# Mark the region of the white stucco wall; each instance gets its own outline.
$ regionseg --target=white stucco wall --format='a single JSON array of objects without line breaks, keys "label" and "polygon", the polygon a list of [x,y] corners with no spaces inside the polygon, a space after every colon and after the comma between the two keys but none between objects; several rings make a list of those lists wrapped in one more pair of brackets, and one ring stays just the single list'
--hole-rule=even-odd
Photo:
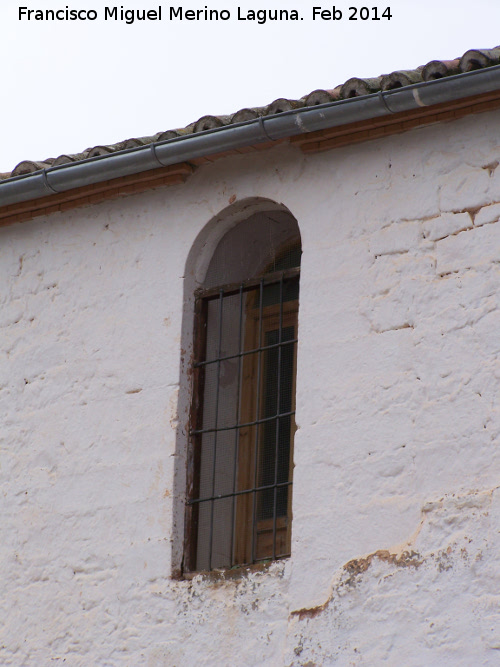
[{"label": "white stucco wall", "polygon": [[[183,666],[448,665],[498,665],[500,660],[500,573],[499,554],[500,308],[500,113],[494,112],[307,157],[287,145],[262,154],[229,158],[198,170],[187,183],[0,229],[0,397],[1,561],[0,658],[1,665],[114,665]],[[216,223],[203,235],[206,224],[230,203],[261,196],[286,205],[300,223],[303,251],[300,297],[292,557],[259,572],[176,580],[182,546],[182,506],[190,314],[183,319],[184,269],[196,237],[205,266],[225,222]]]}]

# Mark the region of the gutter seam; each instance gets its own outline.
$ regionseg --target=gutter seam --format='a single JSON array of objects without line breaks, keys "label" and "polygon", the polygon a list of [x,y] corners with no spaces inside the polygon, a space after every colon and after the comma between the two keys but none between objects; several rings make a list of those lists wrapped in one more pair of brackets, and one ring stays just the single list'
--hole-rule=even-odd
[{"label": "gutter seam", "polygon": [[414,89],[413,92],[413,96],[418,106],[423,107],[427,107],[430,106],[426,104],[421,100],[418,89]]},{"label": "gutter seam", "polygon": [[[49,194],[59,194],[63,191],[59,191],[52,187],[48,180],[47,170],[43,168],[42,172],[43,184],[45,188],[49,191]],[[0,185],[1,187],[1,182]]]},{"label": "gutter seam", "polygon": [[389,114],[395,114],[396,112],[391,109],[387,103],[383,91],[379,91],[378,94],[379,99],[382,104],[385,108]]},{"label": "gutter seam", "polygon": [[258,120],[261,131],[266,138],[270,141],[274,141],[269,135],[267,132],[265,125],[264,118],[261,116],[259,116]]},{"label": "gutter seam", "polygon": [[162,167],[165,166],[158,157],[156,153],[156,142],[154,142],[150,144],[150,151],[154,160]]}]

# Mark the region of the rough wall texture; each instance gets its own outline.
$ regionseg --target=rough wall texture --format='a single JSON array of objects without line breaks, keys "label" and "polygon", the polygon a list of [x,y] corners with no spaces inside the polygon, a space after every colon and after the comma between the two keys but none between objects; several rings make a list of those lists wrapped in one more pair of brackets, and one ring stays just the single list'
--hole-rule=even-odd
[{"label": "rough wall texture", "polygon": [[[199,170],[188,183],[0,230],[1,311],[0,390],[1,561],[0,663],[4,665],[257,665],[307,667],[318,665],[498,665],[500,660],[499,470],[500,316],[500,114],[495,112],[306,158],[296,149],[282,147],[262,155],[228,159]],[[185,362],[189,355],[189,312],[183,320],[185,266],[190,249],[207,222],[232,201],[264,196],[286,205],[299,221],[304,251],[302,268],[292,558],[235,578],[212,575],[179,582],[170,576],[179,566],[186,409]]]}]

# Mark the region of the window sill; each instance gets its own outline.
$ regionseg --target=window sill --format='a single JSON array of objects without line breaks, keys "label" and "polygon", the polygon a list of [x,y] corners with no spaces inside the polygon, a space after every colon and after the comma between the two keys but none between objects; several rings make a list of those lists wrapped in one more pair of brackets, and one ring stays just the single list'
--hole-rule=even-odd
[{"label": "window sill", "polygon": [[236,566],[232,568],[208,571],[188,572],[182,574],[181,579],[191,581],[196,577],[200,577],[205,581],[210,581],[215,582],[231,580],[241,580],[254,573],[267,572],[271,567],[277,563],[287,560],[291,556],[287,556],[274,560],[270,559],[262,562],[248,565]]}]

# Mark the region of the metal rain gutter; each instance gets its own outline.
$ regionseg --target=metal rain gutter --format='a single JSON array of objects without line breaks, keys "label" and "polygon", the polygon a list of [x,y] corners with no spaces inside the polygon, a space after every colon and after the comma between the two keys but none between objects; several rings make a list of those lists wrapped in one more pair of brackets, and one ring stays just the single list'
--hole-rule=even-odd
[{"label": "metal rain gutter", "polygon": [[0,207],[68,191],[76,188],[183,162],[202,157],[252,145],[393,114],[457,100],[500,90],[500,65],[368,95],[295,110],[185,136],[45,169],[29,174],[0,181]]}]

